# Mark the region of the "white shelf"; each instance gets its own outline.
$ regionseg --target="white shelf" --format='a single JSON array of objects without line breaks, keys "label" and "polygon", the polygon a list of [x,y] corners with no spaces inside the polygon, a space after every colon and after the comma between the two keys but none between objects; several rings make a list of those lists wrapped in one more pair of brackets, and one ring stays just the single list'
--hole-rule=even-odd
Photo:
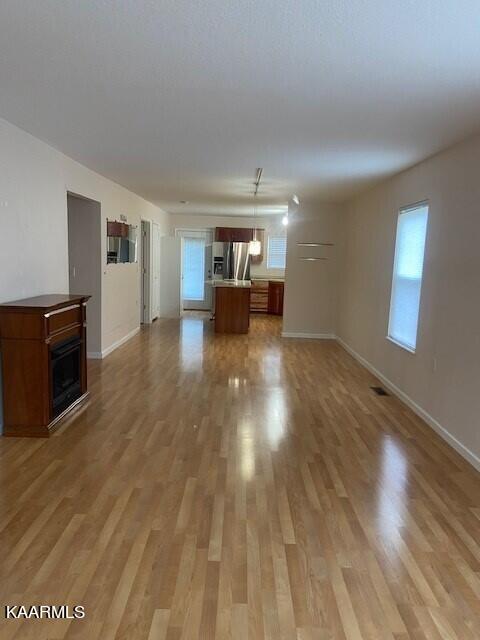
[{"label": "white shelf", "polygon": [[328,260],[328,258],[324,257],[300,257],[297,259],[304,261],[313,261]]},{"label": "white shelf", "polygon": [[309,247],[326,246],[334,246],[334,244],[330,242],[297,242],[297,246]]}]

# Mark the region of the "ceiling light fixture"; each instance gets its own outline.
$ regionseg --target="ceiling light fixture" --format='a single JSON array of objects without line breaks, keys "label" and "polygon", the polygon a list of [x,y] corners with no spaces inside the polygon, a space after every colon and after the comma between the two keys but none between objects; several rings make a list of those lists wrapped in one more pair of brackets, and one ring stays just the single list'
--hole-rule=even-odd
[{"label": "ceiling light fixture", "polygon": [[[253,238],[249,244],[249,254],[253,256],[257,256],[261,254],[261,242],[257,238],[257,230],[255,222],[254,223],[254,227]],[[256,211],[257,207],[256,202],[256,194],[254,194],[254,221],[256,220]]]},{"label": "ceiling light fixture", "polygon": [[254,238],[249,244],[249,254],[253,256],[257,256],[260,255],[261,251],[261,243],[258,239]]},{"label": "ceiling light fixture", "polygon": [[258,168],[256,174],[256,178],[254,184],[255,185],[254,196],[256,196],[258,191],[262,175],[263,171],[263,168]]},{"label": "ceiling light fixture", "polygon": [[249,254],[252,256],[257,256],[261,254],[261,242],[257,238],[257,230],[255,222],[256,222],[257,203],[256,199],[263,171],[263,168],[258,168],[256,174],[254,185],[255,186],[254,193],[254,207],[253,211],[254,223],[254,229],[253,238],[249,244]]}]

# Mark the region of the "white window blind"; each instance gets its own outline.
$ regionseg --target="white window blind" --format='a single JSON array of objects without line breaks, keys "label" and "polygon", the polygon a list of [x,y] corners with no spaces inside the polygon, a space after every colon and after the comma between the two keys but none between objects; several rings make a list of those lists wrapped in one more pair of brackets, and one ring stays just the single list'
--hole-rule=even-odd
[{"label": "white window blind", "polygon": [[204,301],[205,271],[205,238],[185,237],[183,247],[183,300]]},{"label": "white window blind", "polygon": [[391,298],[388,337],[408,350],[415,351],[416,347],[423,267],[428,215],[428,205],[424,203],[416,206],[401,209],[398,217]]},{"label": "white window blind", "polygon": [[286,263],[286,244],[287,238],[285,237],[269,237],[268,240],[267,268],[272,269],[285,269]]}]

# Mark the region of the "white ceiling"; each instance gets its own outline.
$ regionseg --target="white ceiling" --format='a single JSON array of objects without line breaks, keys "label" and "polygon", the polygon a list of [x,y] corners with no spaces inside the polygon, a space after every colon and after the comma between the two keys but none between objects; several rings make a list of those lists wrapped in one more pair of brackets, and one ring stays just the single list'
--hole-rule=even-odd
[{"label": "white ceiling", "polygon": [[375,180],[402,169],[480,128],[480,3],[476,0],[242,0],[236,3],[228,0],[2,0],[0,7],[0,115],[94,169],[172,212],[216,214],[250,213],[255,167],[265,168],[260,194],[263,213],[278,212],[292,193],[308,199],[341,200]]}]

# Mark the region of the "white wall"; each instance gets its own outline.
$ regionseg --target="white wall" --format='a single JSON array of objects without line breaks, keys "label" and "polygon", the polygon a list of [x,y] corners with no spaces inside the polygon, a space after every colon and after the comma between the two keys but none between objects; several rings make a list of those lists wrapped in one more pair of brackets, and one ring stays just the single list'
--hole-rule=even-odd
[{"label": "white wall", "polygon": [[108,352],[112,347],[140,327],[140,263],[106,264],[106,219],[118,219],[121,214],[127,217],[127,224],[136,225],[140,236],[142,218],[157,222],[160,226],[162,235],[168,233],[169,225],[169,216],[159,208],[120,186],[93,172],[62,155],[67,190],[101,202],[102,212],[102,262],[103,266],[102,295],[102,352]]},{"label": "white wall", "polygon": [[[283,329],[284,335],[312,337],[331,336],[335,334],[338,290],[338,256],[341,242],[342,208],[337,205],[307,203],[302,201],[297,212],[289,215],[287,251]],[[297,242],[333,242],[335,247],[313,247],[309,248],[297,246]],[[310,261],[301,261],[299,257],[328,257],[328,260]]]},{"label": "white wall", "polygon": [[62,158],[55,150],[0,119],[0,227],[3,241],[0,256],[0,302],[21,298],[43,293],[68,292],[68,278],[66,192]]},{"label": "white wall", "polygon": [[[480,137],[476,137],[439,154],[381,184],[348,204],[345,223],[345,249],[341,280],[341,292],[337,333],[352,349],[374,367],[424,411],[432,426],[443,433],[451,443],[480,468],[480,204]],[[430,200],[417,352],[412,354],[386,340],[388,321],[397,214],[400,207],[425,199]]]},{"label": "white wall", "polygon": [[162,233],[169,233],[169,216],[157,207],[133,193],[83,166],[18,128],[0,119],[0,216],[2,236],[6,238],[0,256],[0,302],[39,294],[68,291],[67,191],[101,202],[102,225],[102,304],[103,308],[102,351],[107,349],[139,327],[140,281],[138,264],[106,265],[106,218],[119,219],[120,214],[126,215],[128,222],[140,226],[140,217],[159,222]]},{"label": "white wall", "polygon": [[281,222],[282,216],[276,215],[259,217],[223,216],[187,215],[174,214],[170,216],[170,233],[173,235],[176,229],[213,229],[216,227],[227,227],[250,228],[256,227],[261,229],[265,229],[265,244],[263,256],[263,261],[259,264],[251,265],[251,277],[260,277],[283,278],[285,274],[285,270],[281,269],[267,269],[267,249],[269,236],[282,236],[286,235],[286,230]]}]

